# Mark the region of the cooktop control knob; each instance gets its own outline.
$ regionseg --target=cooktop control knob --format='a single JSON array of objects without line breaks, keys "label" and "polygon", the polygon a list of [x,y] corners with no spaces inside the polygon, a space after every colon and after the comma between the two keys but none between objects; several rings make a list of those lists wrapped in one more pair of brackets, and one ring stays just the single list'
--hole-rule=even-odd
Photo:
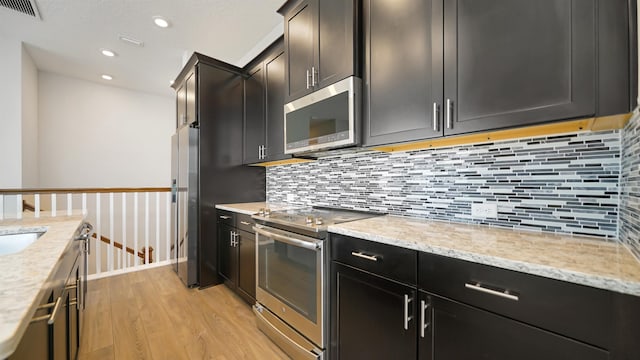
[{"label": "cooktop control knob", "polygon": [[305,218],[307,224],[312,224],[313,222],[313,217],[311,216],[306,216],[306,220]]},{"label": "cooktop control knob", "polygon": [[264,215],[266,216],[270,216],[271,212],[270,208],[265,208],[264,211]]},{"label": "cooktop control knob", "polygon": [[322,225],[324,222],[322,218],[321,217],[317,217],[315,220],[315,224],[318,225]]},{"label": "cooktop control knob", "polygon": [[260,208],[258,212],[259,217],[260,216],[264,216],[265,214],[264,208]]}]

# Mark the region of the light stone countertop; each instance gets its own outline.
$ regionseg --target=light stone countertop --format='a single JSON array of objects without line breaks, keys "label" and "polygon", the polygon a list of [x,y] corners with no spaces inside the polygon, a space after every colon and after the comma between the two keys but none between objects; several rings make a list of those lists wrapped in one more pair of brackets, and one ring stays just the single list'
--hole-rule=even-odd
[{"label": "light stone countertop", "polygon": [[624,245],[585,237],[508,229],[485,226],[434,221],[388,215],[329,226],[328,230],[331,232],[478,263],[570,282],[637,296],[640,296],[640,263]]},{"label": "light stone countertop", "polygon": [[252,202],[250,203],[221,204],[216,205],[217,209],[225,210],[248,215],[252,215],[258,213],[259,209],[264,208],[268,208],[274,211],[287,209],[295,206],[292,205],[278,203],[256,202]]},{"label": "light stone countertop", "polygon": [[39,219],[33,218],[33,214],[25,213],[25,218],[20,220],[12,219],[7,219],[0,221],[0,235],[16,233],[47,231],[40,238],[19,253],[4,255],[0,255],[0,359],[4,359],[14,352],[20,341],[42,297],[47,289],[46,285],[50,276],[54,274],[58,267],[60,258],[71,243],[74,232],[83,222],[84,216],[78,213],[68,216],[51,217],[48,213],[42,212]]}]

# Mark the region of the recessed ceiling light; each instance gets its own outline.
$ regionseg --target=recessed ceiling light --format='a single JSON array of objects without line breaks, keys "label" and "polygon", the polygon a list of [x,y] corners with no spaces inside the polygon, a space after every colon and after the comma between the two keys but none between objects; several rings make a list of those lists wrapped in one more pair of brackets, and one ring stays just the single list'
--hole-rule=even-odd
[{"label": "recessed ceiling light", "polygon": [[169,84],[172,85],[174,84],[174,80],[170,80]]},{"label": "recessed ceiling light", "polygon": [[114,51],[107,49],[101,49],[101,53],[105,56],[110,57],[115,57],[117,55]]},{"label": "recessed ceiling light", "polygon": [[102,74],[104,75],[101,75],[102,79],[107,80],[111,80],[114,78],[111,76],[106,74]]},{"label": "recessed ceiling light", "polygon": [[164,18],[160,16],[154,16],[153,18],[155,25],[162,28],[166,28],[170,26],[170,25],[169,21]]}]

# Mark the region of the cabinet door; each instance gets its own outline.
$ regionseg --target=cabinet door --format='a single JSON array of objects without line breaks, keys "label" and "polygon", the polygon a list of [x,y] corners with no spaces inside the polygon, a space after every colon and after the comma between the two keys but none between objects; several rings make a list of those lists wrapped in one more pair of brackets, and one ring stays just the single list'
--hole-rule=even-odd
[{"label": "cabinet door", "polygon": [[442,135],[442,65],[442,3],[438,1],[424,0],[365,0],[364,5],[365,49],[366,72],[365,77],[365,99],[364,144],[368,146],[430,138]]},{"label": "cabinet door", "polygon": [[265,62],[266,113],[267,141],[267,160],[272,161],[290,158],[292,156],[284,154],[284,119],[285,57],[284,52],[280,52],[274,57]]},{"label": "cabinet door", "polygon": [[231,288],[235,289],[237,285],[237,274],[238,268],[237,257],[238,259],[237,251],[237,247],[234,246],[234,239],[232,235],[234,228],[229,226],[218,223],[218,227],[219,263],[219,274],[225,279],[225,283]]},{"label": "cabinet door", "polygon": [[68,324],[69,294],[67,291],[62,290],[62,296],[60,300],[60,306],[57,314],[52,312],[52,315],[56,315],[53,324],[51,325],[53,353],[53,360],[66,360],[69,358],[68,345],[69,338],[68,337]]},{"label": "cabinet door", "polygon": [[317,12],[318,0],[306,0],[286,15],[284,20],[285,28],[284,32],[285,38],[285,45],[287,57],[286,80],[286,101],[289,102],[313,91],[311,74],[315,62],[314,58],[316,54],[317,18]]},{"label": "cabinet door", "polygon": [[178,128],[185,124],[186,124],[186,86],[187,85],[183,84],[177,89],[176,94],[176,128]]},{"label": "cabinet door", "polygon": [[[80,320],[79,316],[80,296],[79,294],[81,290],[79,282],[80,276],[80,271],[78,266],[76,266],[67,285],[69,288],[69,299],[68,316],[67,320],[68,324],[68,343],[69,359],[73,360],[77,358],[78,350],[80,343]],[[82,261],[82,256],[77,260]]]},{"label": "cabinet door", "polygon": [[245,99],[244,105],[245,109],[244,114],[244,140],[243,163],[248,164],[254,163],[262,161],[261,156],[262,152],[261,147],[265,145],[265,137],[264,86],[262,63],[250,71],[250,78],[245,79],[244,95]]},{"label": "cabinet door", "polygon": [[315,77],[317,88],[325,87],[354,74],[355,59],[353,54],[358,54],[359,48],[354,29],[356,21],[354,12],[356,8],[354,0],[320,0],[318,6],[318,60]]},{"label": "cabinet door", "polygon": [[[49,335],[49,326],[46,319],[38,321],[29,324],[21,340],[13,354],[9,358],[9,360],[47,360],[50,358]],[[50,307],[37,309],[33,317],[36,318],[48,315],[52,311]],[[44,296],[41,303],[38,305],[44,305],[53,301],[53,294],[49,291],[48,295]]]},{"label": "cabinet door", "polygon": [[186,81],[186,124],[192,124],[198,122],[196,111],[196,78],[195,73],[191,73]]},{"label": "cabinet door", "polygon": [[333,284],[331,304],[332,327],[331,332],[332,358],[345,360],[354,359],[416,359],[416,301],[417,292],[414,288],[384,278],[369,274],[339,263],[332,262],[332,276]]},{"label": "cabinet door", "polygon": [[447,117],[445,135],[516,126],[561,119],[590,116],[595,113],[595,65],[596,51],[595,0],[551,0],[541,1],[519,0],[445,0],[444,28],[445,106]]},{"label": "cabinet door", "polygon": [[238,289],[240,294],[245,300],[251,304],[255,302],[256,292],[256,248],[255,235],[246,231],[238,230],[239,239],[238,264]]},{"label": "cabinet door", "polygon": [[421,299],[430,298],[430,303],[431,331],[427,337],[419,339],[420,359],[430,359],[447,360],[476,359],[509,360],[513,359],[526,360],[537,360],[541,359],[552,360],[577,359],[586,360],[602,360],[609,359],[609,354],[604,350],[527,325],[496,314],[421,292]]}]

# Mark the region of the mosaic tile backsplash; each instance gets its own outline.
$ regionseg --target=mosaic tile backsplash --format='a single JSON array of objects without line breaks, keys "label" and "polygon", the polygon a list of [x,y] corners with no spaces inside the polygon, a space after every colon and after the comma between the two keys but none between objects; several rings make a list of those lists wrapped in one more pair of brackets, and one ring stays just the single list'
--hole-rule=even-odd
[{"label": "mosaic tile backsplash", "polygon": [[[384,212],[396,215],[544,231],[596,236],[606,240],[617,239],[618,200],[618,187],[620,171],[620,131],[606,131],[534,138],[397,153],[364,152],[320,159],[316,162],[279,166],[267,168],[267,201],[306,205],[319,205]],[[497,217],[485,218],[472,217],[471,207],[475,204],[497,204]]]},{"label": "mosaic tile backsplash", "polygon": [[622,242],[626,243],[639,260],[640,258],[640,114],[635,114],[623,130],[622,141],[621,173],[620,184],[621,201],[620,202],[620,222],[619,235]]}]

